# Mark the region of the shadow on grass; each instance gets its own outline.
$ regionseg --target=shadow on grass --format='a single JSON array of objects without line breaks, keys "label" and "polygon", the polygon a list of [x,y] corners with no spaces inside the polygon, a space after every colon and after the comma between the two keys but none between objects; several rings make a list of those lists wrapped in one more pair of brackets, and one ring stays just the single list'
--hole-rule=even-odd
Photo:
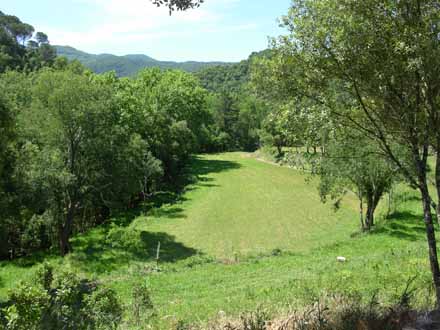
[{"label": "shadow on grass", "polygon": [[179,207],[172,207],[168,208],[163,208],[153,209],[151,213],[156,217],[162,218],[175,219],[183,219],[187,217],[183,214],[184,211],[185,210]]},{"label": "shadow on grass", "polygon": [[[23,268],[29,268],[42,263],[51,259],[55,259],[59,257],[57,246],[55,246],[49,250],[43,251],[38,251],[30,255],[21,257],[11,260],[4,260],[0,262],[0,268],[6,266],[7,264],[12,265],[16,267]],[[1,277],[0,280],[0,288],[1,286]]]},{"label": "shadow on grass", "polygon": [[175,237],[166,233],[160,232],[134,231],[135,238],[129,238],[130,242],[121,246],[112,244],[105,239],[104,233],[101,233],[101,239],[87,240],[79,240],[75,241],[74,252],[69,258],[76,266],[87,272],[93,271],[95,273],[100,274],[116,270],[133,262],[150,262],[155,260],[157,251],[158,244],[160,241],[160,261],[170,263],[185,259],[197,254],[201,255],[197,250],[175,241]]},{"label": "shadow on grass", "polygon": [[425,227],[423,221],[423,216],[415,214],[411,212],[403,211],[405,212],[396,212],[392,214],[381,224],[373,230],[372,234],[384,234],[401,239],[413,241],[421,240],[425,239]]},{"label": "shadow on grass", "polygon": [[[114,223],[120,226],[128,226],[133,220],[141,215],[152,214],[157,217],[173,219],[182,219],[186,217],[182,208],[172,206],[189,200],[185,195],[186,192],[195,190],[203,187],[212,188],[219,187],[212,178],[206,176],[210,174],[224,172],[241,168],[241,166],[238,162],[222,160],[205,159],[199,156],[193,156],[183,170],[182,174],[174,181],[170,183],[165,191],[158,191],[151,196],[144,202],[134,209],[120,212],[114,215]],[[170,208],[161,208],[165,205],[170,205]]]},{"label": "shadow on grass", "polygon": [[[90,235],[75,241],[75,252],[71,257],[79,267],[83,267],[86,271],[91,269],[95,272],[100,273],[114,270],[133,261],[147,262],[155,260],[158,243],[160,241],[160,261],[165,262],[175,262],[201,253],[199,251],[175,241],[175,237],[163,232],[136,231],[134,235],[141,235],[134,238],[135,246],[116,246],[105,239],[109,228],[103,227],[97,237]],[[158,218],[179,219],[186,218],[183,208],[178,205],[189,199],[185,196],[185,192],[198,189],[202,187],[214,188],[219,186],[207,175],[239,169],[241,165],[237,162],[232,161],[205,159],[195,155],[187,165],[179,179],[174,182],[171,189],[155,193],[149,200],[141,204],[138,208],[120,213],[114,217],[113,223],[118,226],[124,227],[127,232],[131,231],[128,226],[135,218],[143,214],[151,214]]]},{"label": "shadow on grass", "polygon": [[[212,178],[206,177],[210,174],[238,169],[242,166],[238,162],[221,160],[210,160],[195,155],[188,163],[180,177],[169,185],[169,189],[158,192],[149,197],[147,201],[143,202],[136,208],[114,212],[111,217],[111,222],[94,229],[85,234],[76,236],[72,241],[74,252],[68,257],[81,268],[88,272],[93,271],[99,273],[110,271],[127,264],[131,261],[149,261],[154,259],[158,242],[161,241],[161,260],[165,262],[172,262],[187,258],[197,253],[196,250],[175,241],[175,237],[162,233],[139,232],[140,238],[140,248],[113,247],[105,240],[110,227],[110,223],[119,227],[128,227],[133,220],[142,215],[152,213],[159,217],[174,219],[185,219],[184,209],[175,205],[188,199],[183,195],[187,191],[207,187],[211,188],[218,187]],[[38,252],[31,256],[20,258],[9,262],[19,267],[26,268],[43,262],[52,257],[57,257],[57,250],[55,246],[51,251]]]},{"label": "shadow on grass", "polygon": [[221,160],[204,159],[198,156],[194,156],[189,163],[187,167],[187,173],[197,176],[201,176],[210,174],[223,172],[238,169],[242,167],[238,162]]}]

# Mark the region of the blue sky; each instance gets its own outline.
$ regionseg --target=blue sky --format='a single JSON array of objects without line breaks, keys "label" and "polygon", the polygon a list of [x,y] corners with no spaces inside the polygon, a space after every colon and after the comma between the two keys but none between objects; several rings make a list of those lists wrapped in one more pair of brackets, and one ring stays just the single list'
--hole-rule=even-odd
[{"label": "blue sky", "polygon": [[174,13],[170,18],[167,8],[157,8],[146,0],[14,0],[0,0],[0,10],[7,14],[17,15],[21,20],[34,26],[36,30],[47,33],[52,44],[68,45],[90,53],[111,53],[119,55],[130,54],[146,54],[159,60],[237,61],[247,58],[251,52],[261,50],[268,46],[268,36],[275,37],[285,32],[278,26],[277,19],[286,13],[292,0],[206,0],[202,7],[185,12]]}]

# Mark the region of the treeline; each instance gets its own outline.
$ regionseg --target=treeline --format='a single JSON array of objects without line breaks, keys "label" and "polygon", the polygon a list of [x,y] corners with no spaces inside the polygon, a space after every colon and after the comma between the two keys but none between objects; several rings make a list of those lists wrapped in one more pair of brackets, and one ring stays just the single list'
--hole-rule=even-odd
[{"label": "treeline", "polygon": [[145,198],[164,182],[173,182],[191,153],[208,148],[204,144],[209,131],[206,127],[210,114],[207,108],[207,93],[191,75],[176,71],[145,70],[135,79],[119,79],[113,74],[95,75],[86,71],[79,72],[68,65],[63,68],[47,68],[31,73],[8,72],[2,76],[0,83],[2,94],[2,114],[7,120],[3,129],[7,134],[8,139],[2,141],[2,181],[3,193],[9,202],[2,209],[1,232],[3,236],[1,250],[2,257],[21,255],[43,247],[50,247],[58,241],[61,255],[70,252],[69,238],[73,233],[85,230],[103,221],[114,209],[127,207],[134,199]]},{"label": "treeline", "polygon": [[259,130],[268,108],[246,86],[248,74],[234,91],[227,86],[221,91],[209,91],[201,86],[200,77],[179,71],[152,69],[142,71],[135,78],[118,78],[115,73],[93,74],[77,61],[70,62],[64,57],[55,57],[46,35],[41,33],[34,34],[32,26],[21,22],[18,18],[1,14],[1,26],[0,101],[0,222],[0,258],[13,258],[57,246],[62,256],[72,250],[70,242],[71,236],[103,223],[116,210],[132,207],[151,196],[155,191],[164,187],[175,187],[182,170],[190,156],[195,153],[235,150],[256,150],[259,146]]},{"label": "treeline", "polygon": [[268,50],[251,54],[248,59],[235,64],[210,67],[206,68],[194,74],[199,79],[202,86],[210,92],[210,96],[209,101],[214,120],[214,127],[217,132],[215,140],[210,151],[222,151],[235,150],[254,151],[261,147],[262,142],[261,138],[262,134],[263,123],[271,108],[271,103],[258,97],[250,81],[251,73],[254,61],[258,58],[266,58],[270,57],[271,51]]}]

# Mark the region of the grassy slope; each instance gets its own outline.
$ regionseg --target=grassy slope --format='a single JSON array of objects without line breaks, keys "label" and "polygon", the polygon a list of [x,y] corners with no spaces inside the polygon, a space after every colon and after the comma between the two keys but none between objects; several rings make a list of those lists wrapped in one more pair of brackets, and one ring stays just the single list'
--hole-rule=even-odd
[{"label": "grassy slope", "polygon": [[[402,291],[411,275],[419,275],[413,285],[418,288],[419,304],[430,298],[426,291],[430,280],[419,202],[412,193],[407,192],[396,202],[398,211],[371,235],[352,235],[356,230],[358,220],[354,201],[347,198],[339,212],[335,214],[330,205],[321,205],[316,190],[316,182],[308,181],[296,171],[257,161],[245,154],[233,153],[199,157],[192,163],[191,170],[197,180],[174,204],[165,205],[146,216],[136,216],[130,226],[137,229],[145,248],[133,251],[122,248],[110,248],[105,241],[106,228],[99,228],[75,240],[76,251],[63,261],[57,257],[45,256],[0,263],[0,296],[5,296],[7,289],[12,289],[19,279],[27,279],[40,260],[46,259],[64,268],[69,267],[88,276],[94,276],[116,289],[125,303],[129,302],[133,285],[145,281],[150,284],[157,317],[153,321],[156,325],[166,328],[180,319],[191,321],[207,320],[222,310],[231,315],[262,305],[275,309],[303,303],[325,291],[338,292],[361,292],[367,298],[380,288],[380,297],[386,301],[394,300]],[[158,240],[162,242],[162,257],[161,272],[151,272],[152,258]],[[347,257],[348,263],[338,264],[335,258],[340,255]],[[278,256],[270,256],[271,251],[278,248],[285,252]],[[115,219],[126,223],[132,219],[127,213],[125,219]],[[163,194],[164,201],[170,197]]]},{"label": "grassy slope", "polygon": [[296,252],[303,251],[343,239],[356,228],[355,211],[349,208],[343,210],[339,213],[335,213],[330,205],[325,205],[320,202],[314,181],[309,182],[297,172],[256,161],[246,154],[231,153],[214,156],[201,157],[195,161],[196,174],[199,178],[199,183],[194,185],[179,204],[163,208],[151,216],[138,218],[134,224],[139,229],[157,232],[165,232],[174,236],[180,242],[203,253],[219,258],[230,258],[236,253],[245,255],[267,252],[277,248]]}]

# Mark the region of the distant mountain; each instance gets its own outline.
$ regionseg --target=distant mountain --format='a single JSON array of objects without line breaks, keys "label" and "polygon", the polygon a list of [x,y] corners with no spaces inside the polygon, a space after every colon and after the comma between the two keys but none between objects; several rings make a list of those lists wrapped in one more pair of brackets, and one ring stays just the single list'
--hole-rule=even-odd
[{"label": "distant mountain", "polygon": [[58,56],[63,56],[71,60],[78,60],[84,65],[96,73],[101,73],[114,70],[118,76],[132,76],[142,69],[150,67],[158,67],[164,69],[179,69],[190,72],[195,72],[208,67],[228,65],[232,63],[220,62],[201,62],[191,61],[183,62],[161,61],[157,60],[145,55],[133,54],[132,55],[118,56],[110,54],[101,54],[97,55],[84,52],[68,46],[54,46]]}]

